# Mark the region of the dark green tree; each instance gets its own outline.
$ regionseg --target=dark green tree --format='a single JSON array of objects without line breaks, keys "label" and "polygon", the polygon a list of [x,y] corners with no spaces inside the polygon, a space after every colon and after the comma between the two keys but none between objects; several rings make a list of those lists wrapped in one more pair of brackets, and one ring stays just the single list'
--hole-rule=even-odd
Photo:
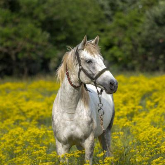
[{"label": "dark green tree", "polygon": [[[114,1],[108,0],[103,2],[102,0],[98,0],[104,11],[108,7],[104,8],[105,4],[108,4],[111,12],[108,13],[110,17],[108,17],[110,22],[106,24],[106,29],[103,34],[102,32],[101,34],[102,38],[101,42],[105,57],[109,62],[113,66],[118,69],[123,70],[147,70],[148,66],[147,68],[143,63],[146,61],[142,57],[146,52],[147,50],[143,44],[142,39],[144,35],[144,25],[142,24],[149,24],[144,22],[146,21],[147,22],[145,18],[146,12],[147,12],[152,9],[152,7],[157,5],[159,1],[151,0],[152,1],[143,0],[137,1],[139,0],[120,0]],[[150,33],[150,29],[147,29],[146,32],[148,34]]]},{"label": "dark green tree", "polygon": [[104,49],[105,58],[118,68],[121,69],[127,70],[128,69],[133,69],[137,62],[137,57],[139,53],[141,50],[140,49],[139,36],[141,28],[140,27],[142,20],[143,22],[143,17],[139,16],[140,14],[137,10],[133,10],[128,14],[126,14],[119,12],[115,15],[114,20],[107,28],[105,32],[105,34],[103,34],[102,45],[103,51]]},{"label": "dark green tree", "polygon": [[[30,19],[22,16],[20,12],[21,4],[18,3],[18,1],[8,1],[8,4],[5,0],[4,3],[1,3],[0,18],[0,56],[1,60],[0,65],[0,70],[2,74],[12,74],[16,75],[21,74],[27,75],[29,72],[33,73],[37,73],[41,68],[41,66],[43,62],[48,56],[52,56],[53,49],[55,53],[55,48],[48,42],[49,38],[49,33],[48,33],[37,26],[37,22]],[[12,3],[15,2],[16,4]]]},{"label": "dark green tree", "polygon": [[1,74],[21,74],[36,73],[43,70],[49,71],[50,69],[54,69],[58,66],[60,62],[67,45],[74,46],[79,43],[86,33],[90,38],[94,38],[104,27],[105,21],[104,16],[99,5],[95,0],[88,1],[88,0],[43,0],[1,0],[0,5],[0,60],[1,58],[0,66],[0,70]]},{"label": "dark green tree", "polygon": [[76,46],[86,34],[90,40],[91,39],[100,34],[102,52],[106,60],[115,67],[122,70],[164,70],[164,35],[165,31],[164,16],[165,6],[162,0],[108,0],[36,0],[0,0],[0,75],[21,75],[36,74],[40,72],[47,72],[54,71],[60,63],[62,57],[68,45],[72,47]]},{"label": "dark green tree", "polygon": [[139,59],[138,58],[141,68],[141,70],[146,70],[150,71],[159,70],[164,71],[165,69],[165,24],[165,3],[164,1],[160,1],[159,5],[152,8],[146,12],[145,19],[144,23],[142,27],[141,42],[143,49],[143,51]]}]

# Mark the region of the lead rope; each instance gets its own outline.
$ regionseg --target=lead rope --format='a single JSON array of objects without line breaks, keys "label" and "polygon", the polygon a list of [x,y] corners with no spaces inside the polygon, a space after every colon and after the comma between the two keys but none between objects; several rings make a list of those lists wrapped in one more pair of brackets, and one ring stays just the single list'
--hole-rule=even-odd
[{"label": "lead rope", "polygon": [[103,91],[101,88],[100,93],[97,87],[95,82],[94,82],[97,92],[99,101],[98,106],[98,111],[100,122],[101,127],[103,132],[103,134],[105,141],[107,149],[110,155],[110,153],[111,153],[109,149],[109,146],[108,145],[106,136],[105,131],[103,124],[103,114],[104,116],[103,104],[101,98],[101,96]]}]

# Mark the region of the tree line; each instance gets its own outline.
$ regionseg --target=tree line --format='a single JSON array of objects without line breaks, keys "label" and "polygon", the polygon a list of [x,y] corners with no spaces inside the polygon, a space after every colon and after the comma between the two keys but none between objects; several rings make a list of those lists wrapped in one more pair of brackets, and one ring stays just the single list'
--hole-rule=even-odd
[{"label": "tree line", "polygon": [[24,75],[32,75],[40,73],[54,72],[60,64],[63,54],[67,51],[66,46],[74,47],[80,42],[86,34],[90,40],[97,36],[95,35],[100,35],[100,43],[101,51],[110,68],[116,68],[117,70],[146,71],[165,71],[165,2],[162,0],[107,0],[0,0],[0,76],[11,75],[21,76]]}]

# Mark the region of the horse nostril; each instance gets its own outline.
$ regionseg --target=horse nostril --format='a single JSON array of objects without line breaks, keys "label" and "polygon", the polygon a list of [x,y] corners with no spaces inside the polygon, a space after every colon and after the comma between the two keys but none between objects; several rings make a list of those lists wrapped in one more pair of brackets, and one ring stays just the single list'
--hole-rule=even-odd
[{"label": "horse nostril", "polygon": [[115,81],[114,80],[110,80],[110,84],[112,87],[115,83]]}]

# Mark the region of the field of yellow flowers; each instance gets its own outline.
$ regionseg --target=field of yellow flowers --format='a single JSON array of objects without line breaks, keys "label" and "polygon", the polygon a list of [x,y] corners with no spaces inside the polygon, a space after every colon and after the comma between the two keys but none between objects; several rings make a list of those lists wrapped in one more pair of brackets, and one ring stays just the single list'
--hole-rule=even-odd
[{"label": "field of yellow flowers", "polygon": [[[118,91],[114,95],[116,113],[112,133],[112,145],[111,149],[114,156],[108,158],[103,161],[103,153],[97,139],[95,145],[94,158],[93,160],[94,164],[110,164],[111,160],[116,165],[165,165],[165,83],[165,76],[150,77],[146,77],[142,75],[138,76],[134,76],[126,77],[121,75],[116,77],[119,83]],[[54,80],[45,80],[41,78],[40,79],[28,81],[6,81],[0,82],[0,165],[48,165],[59,164],[59,159],[55,151],[55,141],[51,125],[51,114],[53,102],[59,87],[59,84]],[[71,152],[66,155],[69,159],[69,164],[81,164],[83,152],[78,151],[73,147]]]}]

